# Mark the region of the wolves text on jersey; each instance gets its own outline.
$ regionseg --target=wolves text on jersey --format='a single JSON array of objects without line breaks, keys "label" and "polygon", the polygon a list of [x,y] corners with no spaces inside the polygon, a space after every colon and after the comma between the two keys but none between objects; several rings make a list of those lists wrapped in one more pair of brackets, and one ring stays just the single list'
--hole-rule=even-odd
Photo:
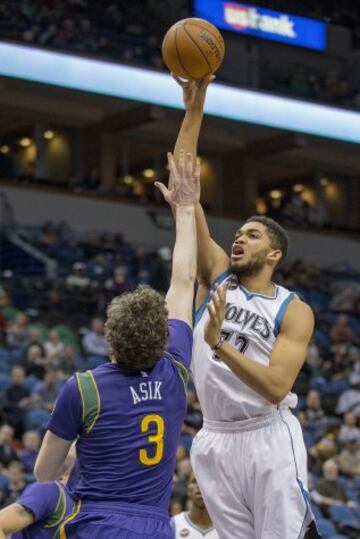
[{"label": "wolves text on jersey", "polygon": [[136,389],[132,386],[130,386],[130,389],[133,400],[133,404],[135,405],[143,401],[152,400],[162,400],[161,389],[162,381],[148,381],[139,383]]},{"label": "wolves text on jersey", "polygon": [[246,329],[250,329],[254,331],[259,334],[262,338],[266,340],[270,337],[271,331],[271,326],[268,320],[254,312],[248,310],[231,303],[226,304],[225,320],[230,321],[240,326],[241,331],[244,331]]}]

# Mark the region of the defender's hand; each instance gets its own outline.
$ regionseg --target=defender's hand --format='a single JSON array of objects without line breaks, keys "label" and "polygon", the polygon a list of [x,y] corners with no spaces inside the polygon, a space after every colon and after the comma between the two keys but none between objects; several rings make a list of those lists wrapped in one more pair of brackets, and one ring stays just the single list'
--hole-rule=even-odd
[{"label": "defender's hand", "polygon": [[161,191],[165,199],[172,207],[183,206],[194,206],[200,201],[200,159],[196,160],[195,170],[194,171],[193,160],[191,153],[186,154],[181,149],[179,159],[179,164],[177,168],[173,156],[169,151],[168,156],[168,160],[170,171],[171,183],[169,180],[169,186],[167,187],[163,184],[159,182],[155,182],[155,186]]},{"label": "defender's hand", "polygon": [[209,84],[215,79],[215,75],[210,75],[203,79],[198,81],[190,80],[184,80],[176,76],[172,73],[173,78],[180,86],[183,90],[183,98],[186,111],[200,113],[202,114],[207,90]]},{"label": "defender's hand", "polygon": [[218,344],[221,336],[221,329],[225,316],[226,296],[227,284],[225,284],[218,286],[215,291],[211,293],[211,299],[207,305],[207,308],[210,318],[206,325],[204,336],[206,343],[212,348]]}]

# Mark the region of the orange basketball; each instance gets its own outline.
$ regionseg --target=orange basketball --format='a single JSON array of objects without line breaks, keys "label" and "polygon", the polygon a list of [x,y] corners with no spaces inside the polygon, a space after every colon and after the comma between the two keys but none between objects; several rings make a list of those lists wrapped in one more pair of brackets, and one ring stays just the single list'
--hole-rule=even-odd
[{"label": "orange basketball", "polygon": [[187,18],[176,23],[169,29],[164,38],[162,45],[162,53],[164,61],[169,70],[181,78],[199,80],[217,71],[223,61],[225,50],[224,40],[216,27],[207,21],[199,18]]}]

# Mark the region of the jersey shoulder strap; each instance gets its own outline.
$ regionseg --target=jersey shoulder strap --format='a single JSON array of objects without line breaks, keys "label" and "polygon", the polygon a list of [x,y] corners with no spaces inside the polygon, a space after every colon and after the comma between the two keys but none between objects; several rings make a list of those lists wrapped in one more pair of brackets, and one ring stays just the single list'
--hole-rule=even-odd
[{"label": "jersey shoulder strap", "polygon": [[87,371],[84,373],[76,373],[77,381],[82,403],[82,420],[85,426],[85,432],[90,433],[97,421],[100,414],[101,403],[100,402],[100,396],[97,384],[91,371]]},{"label": "jersey shoulder strap", "polygon": [[170,358],[178,373],[183,383],[185,392],[187,392],[187,390],[189,382],[191,375],[190,371],[178,360],[177,360],[171,353],[167,352],[166,353]]},{"label": "jersey shoulder strap", "polygon": [[66,497],[64,489],[60,484],[56,483],[59,490],[59,495],[57,503],[52,513],[48,517],[44,525],[45,528],[49,528],[54,527],[60,524],[64,517],[66,510]]}]

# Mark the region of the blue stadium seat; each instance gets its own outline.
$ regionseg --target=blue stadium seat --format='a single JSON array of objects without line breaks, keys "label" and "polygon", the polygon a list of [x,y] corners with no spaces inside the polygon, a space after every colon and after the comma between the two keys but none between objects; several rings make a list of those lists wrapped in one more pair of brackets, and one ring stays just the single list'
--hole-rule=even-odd
[{"label": "blue stadium seat", "polygon": [[318,506],[313,503],[311,503],[310,506],[316,521],[319,519],[324,518],[323,514],[319,506]]},{"label": "blue stadium seat", "polygon": [[31,410],[27,413],[26,422],[26,426],[27,430],[43,430],[46,426],[47,422],[49,421],[50,415],[47,411],[43,410]]},{"label": "blue stadium seat", "polygon": [[101,365],[106,362],[106,360],[107,358],[103,356],[92,355],[88,355],[87,357],[86,355],[86,360],[87,368],[91,370],[92,369],[94,369],[100,365]]},{"label": "blue stadium seat", "polygon": [[3,373],[0,373],[0,391],[2,391],[6,389],[11,383],[11,379],[10,378],[7,374]]},{"label": "blue stadium seat", "polygon": [[354,511],[350,508],[346,506],[340,505],[332,505],[329,509],[331,518],[341,527],[348,526],[355,529],[360,529],[360,522],[356,517]]},{"label": "blue stadium seat", "polygon": [[358,492],[353,488],[347,488],[346,491],[346,495],[348,499],[354,501],[358,503],[360,508],[360,503],[359,496]]},{"label": "blue stadium seat", "polygon": [[7,362],[3,360],[0,359],[0,374],[8,374],[10,370],[10,368]]},{"label": "blue stadium seat", "polygon": [[33,391],[35,387],[39,382],[40,381],[36,378],[32,376],[30,376],[25,379],[24,386],[31,392]]},{"label": "blue stadium seat", "polygon": [[20,360],[21,361],[23,354],[23,350],[19,349],[15,349],[10,351],[9,358],[10,362],[12,365],[19,364]]},{"label": "blue stadium seat", "polygon": [[0,474],[0,490],[5,490],[8,486],[9,481],[7,476],[3,474]]},{"label": "blue stadium seat", "polygon": [[328,538],[330,539],[348,539],[348,536],[336,534],[337,535],[332,535],[332,536]]},{"label": "blue stadium seat", "polygon": [[331,536],[336,535],[337,532],[333,523],[329,520],[324,518],[319,518],[316,523],[319,532],[323,537],[323,539],[330,539]]},{"label": "blue stadium seat", "polygon": [[342,475],[338,475],[337,479],[338,481],[345,490],[349,488],[352,488],[352,480],[347,477]]},{"label": "blue stadium seat", "polygon": [[7,349],[3,347],[0,346],[0,362],[8,362],[9,358],[9,353]]}]

